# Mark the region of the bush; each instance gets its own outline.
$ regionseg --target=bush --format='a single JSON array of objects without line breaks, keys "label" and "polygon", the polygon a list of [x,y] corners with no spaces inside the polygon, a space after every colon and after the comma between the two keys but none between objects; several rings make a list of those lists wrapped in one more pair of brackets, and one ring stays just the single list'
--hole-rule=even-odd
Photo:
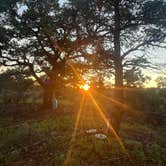
[{"label": "bush", "polygon": [[143,147],[142,143],[137,141],[131,140],[125,140],[126,147],[129,149],[129,152],[133,161],[137,163],[145,163],[146,159],[145,153]]},{"label": "bush", "polygon": [[155,143],[151,145],[149,145],[146,147],[147,151],[148,155],[147,153],[148,157],[149,161],[150,161],[156,164],[157,165],[161,165],[165,163],[166,163],[166,148],[162,147],[159,145]]}]

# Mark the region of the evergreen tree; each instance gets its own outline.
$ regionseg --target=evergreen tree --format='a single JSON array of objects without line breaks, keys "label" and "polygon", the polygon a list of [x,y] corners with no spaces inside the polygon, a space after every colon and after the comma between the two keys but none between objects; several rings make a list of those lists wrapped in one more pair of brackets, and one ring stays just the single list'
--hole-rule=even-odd
[{"label": "evergreen tree", "polygon": [[[106,0],[102,1],[98,0],[70,0],[68,4],[66,4],[68,12],[72,13],[71,19],[73,19],[73,27],[75,27],[75,32],[80,36],[85,38],[90,36],[92,40],[88,40],[89,44],[93,47],[93,54],[101,59],[106,59],[107,64],[109,68],[113,68],[115,77],[115,88],[122,90],[117,90],[116,97],[117,101],[123,102],[123,98],[124,76],[125,70],[131,70],[133,66],[138,67],[150,67],[150,58],[149,60],[145,53],[146,48],[153,47],[157,47],[157,46],[162,48],[166,38],[166,2],[163,0],[155,0],[157,1],[149,0]],[[117,109],[114,115],[114,128],[119,131],[121,121],[124,110],[122,109]]]}]

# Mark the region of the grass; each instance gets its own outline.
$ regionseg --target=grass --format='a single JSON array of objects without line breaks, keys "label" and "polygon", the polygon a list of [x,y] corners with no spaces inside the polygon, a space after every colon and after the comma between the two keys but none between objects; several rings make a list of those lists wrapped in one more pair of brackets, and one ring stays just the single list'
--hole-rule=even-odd
[{"label": "grass", "polygon": [[[94,108],[88,106],[83,109],[77,131],[74,141],[70,142],[74,128],[75,121],[76,119],[77,109],[66,113],[60,110],[56,113],[50,113],[44,112],[44,116],[42,113],[34,113],[33,119],[24,117],[12,119],[13,118],[7,116],[0,119],[0,165],[8,166],[37,165],[51,165],[59,166],[64,165],[68,151],[71,150],[70,160],[68,165],[75,166],[111,166],[109,165],[118,166],[128,166],[132,165],[147,166],[151,165],[160,166],[164,166],[166,162],[166,156],[165,137],[162,133],[160,127],[153,126],[141,121],[137,121],[133,119],[123,121],[120,136],[130,156],[131,161],[116,140],[111,134],[107,133],[107,139],[102,140],[97,139],[93,134],[86,134],[85,130],[92,128],[96,128],[101,132],[105,133],[106,127],[103,121]],[[157,132],[160,131],[160,136]]]}]

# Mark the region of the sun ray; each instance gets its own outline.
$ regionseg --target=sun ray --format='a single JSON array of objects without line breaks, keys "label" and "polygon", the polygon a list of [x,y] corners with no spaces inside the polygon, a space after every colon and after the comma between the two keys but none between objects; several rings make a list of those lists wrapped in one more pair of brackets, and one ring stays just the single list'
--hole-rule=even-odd
[{"label": "sun ray", "polygon": [[71,155],[72,153],[73,147],[75,140],[76,135],[79,123],[82,110],[85,100],[85,94],[83,94],[81,101],[79,110],[77,115],[75,124],[73,133],[72,134],[71,140],[69,146],[68,153],[67,151],[66,159],[64,163],[65,166],[68,166],[71,159]]},{"label": "sun ray", "polygon": [[88,94],[90,97],[95,106],[101,117],[104,121],[106,125],[109,124],[108,126],[113,135],[116,139],[120,145],[125,154],[127,155],[129,159],[131,159],[123,143],[118,135],[112,126],[107,118],[98,104],[91,93],[89,92]]},{"label": "sun ray", "polygon": [[[87,91],[87,93],[90,97],[95,106],[101,117],[106,124],[107,126],[109,123],[109,126],[108,126],[110,130],[113,134],[115,138],[116,138],[122,149],[127,156],[131,162],[132,162],[131,158],[126,149],[123,143],[118,135],[114,129],[105,115],[96,101],[93,96],[90,92],[91,91]],[[69,63],[69,65],[75,74],[81,82],[83,85],[84,83],[84,81],[77,71],[73,65]],[[68,153],[67,158],[65,163],[68,163],[70,161],[71,151],[72,150],[68,151]],[[73,139],[76,137],[74,136],[71,138]],[[69,149],[73,149],[71,148],[73,147],[69,148]],[[75,131],[73,134],[73,136],[75,132],[76,133]],[[75,141],[70,141],[73,142]]]},{"label": "sun ray", "polygon": [[81,84],[85,84],[85,82],[75,68],[74,65],[69,62],[68,63],[68,64],[71,68],[76,76],[79,80],[80,82],[81,80]]},{"label": "sun ray", "polygon": [[111,97],[109,97],[95,90],[95,94],[96,93],[106,99],[119,106],[124,109],[123,110],[123,111],[127,111],[131,113],[132,113],[137,116],[141,116],[144,115],[143,112],[138,111],[123,103],[119,101],[114,99]]}]

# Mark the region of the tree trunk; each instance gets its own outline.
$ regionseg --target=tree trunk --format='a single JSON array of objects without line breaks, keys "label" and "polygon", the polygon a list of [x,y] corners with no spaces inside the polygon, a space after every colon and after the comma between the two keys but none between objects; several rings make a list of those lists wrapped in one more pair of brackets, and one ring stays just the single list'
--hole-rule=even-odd
[{"label": "tree trunk", "polygon": [[55,81],[52,80],[57,80],[55,78],[57,78],[56,69],[52,70],[52,76],[54,76],[54,78],[55,79],[49,77],[48,80],[42,81],[37,75],[35,72],[34,67],[33,65],[29,65],[29,68],[32,75],[40,85],[43,89],[43,107],[46,109],[52,109],[53,103],[52,105],[53,98],[54,88],[55,90],[54,86],[55,88],[54,83]]},{"label": "tree trunk", "polygon": [[53,94],[53,90],[52,92],[50,88],[43,88],[43,107],[46,109],[52,109],[52,104]]},{"label": "tree trunk", "polygon": [[[121,54],[120,36],[120,21],[119,4],[119,0],[116,0],[114,6],[115,14],[114,19],[115,23],[114,36],[114,54],[115,58],[114,58],[115,76],[115,99],[121,102],[123,102],[123,70]],[[119,133],[120,128],[120,124],[122,120],[123,112],[123,108],[119,106],[117,107],[116,105],[116,109],[112,112],[111,116],[113,116],[113,119],[112,124],[116,132]]]},{"label": "tree trunk", "polygon": [[[123,102],[123,73],[122,62],[121,60],[117,60],[117,62],[116,60],[114,64],[115,66],[115,100],[120,101],[122,104]],[[116,108],[113,112],[113,126],[117,133],[119,133],[121,121],[122,121],[122,118],[124,110],[123,110],[122,106],[116,106]]]}]

